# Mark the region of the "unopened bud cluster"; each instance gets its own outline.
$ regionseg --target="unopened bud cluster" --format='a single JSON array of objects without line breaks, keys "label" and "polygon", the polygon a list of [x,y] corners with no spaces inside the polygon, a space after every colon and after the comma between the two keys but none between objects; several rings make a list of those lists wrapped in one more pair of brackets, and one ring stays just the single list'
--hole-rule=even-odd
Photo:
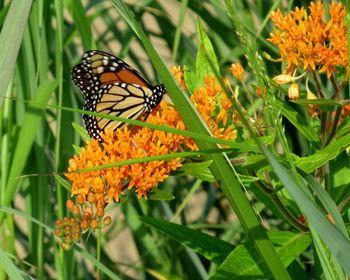
[{"label": "unopened bud cluster", "polygon": [[110,225],[111,223],[111,217],[108,216],[104,217],[104,211],[106,204],[103,199],[97,200],[94,193],[90,192],[87,196],[81,194],[77,196],[76,203],[69,199],[66,204],[68,210],[75,216],[71,218],[65,217],[61,220],[57,220],[56,223],[55,235],[61,239],[61,247],[66,250],[71,249],[74,243],[78,243],[81,239],[81,235],[87,231]]}]

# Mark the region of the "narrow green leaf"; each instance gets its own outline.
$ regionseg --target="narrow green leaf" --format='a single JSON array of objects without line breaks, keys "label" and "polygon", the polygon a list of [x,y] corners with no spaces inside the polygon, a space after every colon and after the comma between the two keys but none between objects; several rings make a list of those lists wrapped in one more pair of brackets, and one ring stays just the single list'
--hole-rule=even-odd
[{"label": "narrow green leaf", "polygon": [[299,99],[295,100],[289,100],[292,102],[298,104],[302,104],[319,105],[336,106],[343,106],[337,100],[333,99]]},{"label": "narrow green leaf", "polygon": [[[24,31],[25,27],[27,23],[29,12],[32,4],[32,0],[23,1],[21,0],[13,0],[10,7],[0,34],[0,44],[1,48],[0,57],[0,94],[4,96],[11,79],[16,62]],[[0,98],[0,107],[1,109],[4,100],[3,98]]]},{"label": "narrow green leaf", "polygon": [[189,228],[185,226],[172,223],[163,220],[145,216],[138,217],[138,219],[147,224],[157,229],[185,246],[189,247],[201,254],[209,260],[217,264],[221,264],[229,253],[234,249],[233,245],[222,240]]},{"label": "narrow green leaf", "polygon": [[85,143],[85,141],[90,141],[92,140],[87,131],[86,128],[83,127],[78,124],[73,122],[72,125],[75,130],[76,131],[77,131],[80,136],[81,136]]},{"label": "narrow green leaf", "polygon": [[216,71],[219,72],[219,67],[215,53],[211,42],[204,30],[199,19],[197,19],[197,28],[200,40],[200,47],[198,50],[196,61],[196,70],[197,84],[203,84],[205,76],[214,76],[214,73],[211,66],[208,62],[208,60],[206,56],[209,56],[213,63]]},{"label": "narrow green leaf", "polygon": [[311,172],[322,166],[331,160],[337,157],[343,150],[349,146],[350,140],[350,134],[346,135],[334,140],[327,146],[321,150],[307,157],[299,158],[295,161],[295,165],[303,170],[307,173]]},{"label": "narrow green leaf", "polygon": [[[20,131],[18,139],[16,144],[16,148],[11,165],[8,179],[7,186],[4,196],[2,198],[2,206],[8,206],[17,191],[17,186],[18,182],[17,177],[20,176],[25,164],[36,135],[39,124],[43,114],[43,111],[33,106],[29,105],[28,111],[25,115],[24,122]],[[49,100],[52,94],[57,86],[57,82],[54,80],[48,80],[41,85],[37,90],[34,96],[33,101],[42,104],[46,104]],[[3,217],[4,216],[0,215],[0,222]]]},{"label": "narrow green leaf", "polygon": [[317,142],[317,144],[320,140],[318,136],[310,127],[310,125],[305,122],[305,118],[297,111],[289,106],[286,102],[282,101],[276,97],[275,100],[274,98],[275,102],[274,104],[280,109],[282,114],[304,135],[310,142]]},{"label": "narrow green leaf", "polygon": [[67,180],[61,176],[59,175],[54,175],[55,179],[59,182],[59,184],[65,188],[70,194],[71,192],[71,183]]},{"label": "narrow green leaf", "polygon": [[205,162],[193,163],[188,163],[184,164],[181,168],[176,171],[180,173],[178,174],[182,176],[190,175],[198,178],[204,181],[211,182],[216,182],[215,178],[212,174],[209,168],[209,167],[212,163],[212,161],[203,161]]},{"label": "narrow green leaf", "polygon": [[196,74],[192,72],[189,68],[185,66],[184,69],[184,80],[188,89],[188,91],[192,94],[194,93],[194,89],[198,87],[198,84]]},{"label": "narrow green leaf", "polygon": [[350,243],[347,235],[345,236],[333,225],[329,221],[314,200],[310,199],[309,194],[305,193],[306,186],[301,180],[301,188],[296,182],[290,172],[275,159],[269,150],[261,146],[267,158],[274,169],[278,177],[286,188],[306,217],[309,222],[315,229],[324,243],[328,245],[331,252],[338,260],[347,274],[350,274],[350,268],[349,264],[350,256]]},{"label": "narrow green leaf", "polygon": [[334,280],[345,280],[344,275],[344,273],[341,268],[337,259],[334,259],[334,258],[327,247],[321,239],[319,235],[314,229],[312,226],[310,227],[313,240],[313,244],[316,250],[319,261],[320,262],[325,279]]},{"label": "narrow green leaf", "polygon": [[96,45],[93,39],[90,23],[90,20],[87,18],[85,10],[83,6],[82,5],[81,1],[70,1],[69,9],[70,8],[71,9],[71,13],[74,20],[74,22],[80,34],[83,43],[84,49],[85,50],[95,49]]},{"label": "narrow green leaf", "polygon": [[149,193],[149,198],[152,200],[172,200],[176,197],[171,194],[162,190],[155,188],[153,188]]},{"label": "narrow green leaf", "polygon": [[15,265],[12,261],[7,255],[5,251],[0,247],[0,265],[5,272],[6,270],[6,272],[9,277],[9,279],[16,279],[20,280],[24,279],[21,274],[21,272],[17,265]]},{"label": "narrow green leaf", "polygon": [[[217,271],[209,280],[240,279],[270,279],[265,277],[263,272],[260,267],[261,265],[253,244],[249,241],[243,245],[238,245],[230,254]],[[311,242],[310,235],[304,234],[297,234],[285,231],[279,232],[269,232],[268,234],[272,242],[276,246],[276,250],[284,265],[286,267],[302,253],[307,249]]]}]

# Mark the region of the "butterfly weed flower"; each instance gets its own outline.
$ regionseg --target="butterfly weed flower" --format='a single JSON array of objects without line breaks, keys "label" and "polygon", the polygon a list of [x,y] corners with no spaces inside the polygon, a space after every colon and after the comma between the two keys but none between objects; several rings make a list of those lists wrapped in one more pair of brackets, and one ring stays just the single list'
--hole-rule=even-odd
[{"label": "butterfly weed flower", "polygon": [[230,70],[231,70],[233,76],[237,78],[238,80],[242,80],[243,79],[243,75],[244,71],[243,66],[238,62],[236,63],[231,64]]},{"label": "butterfly weed flower", "polygon": [[[271,19],[276,27],[267,40],[279,48],[280,60],[286,63],[283,73],[275,77],[274,80],[277,84],[282,84],[291,83],[288,91],[290,99],[295,99],[299,97],[299,90],[303,75],[307,77],[306,81],[312,78],[314,82],[315,93],[312,99],[325,99],[328,95],[323,92],[322,88],[328,88],[321,85],[324,79],[320,79],[319,75],[325,73],[331,84],[333,91],[332,98],[342,101],[340,93],[341,89],[345,86],[346,81],[343,73],[348,74],[348,46],[346,20],[345,21],[346,10],[342,3],[331,2],[328,8],[324,9],[322,1],[311,2],[307,11],[303,8],[296,8],[285,16],[280,10],[275,11],[271,13]],[[329,132],[325,131],[327,126],[322,126],[319,134],[323,135],[329,134],[327,144],[331,140],[337,127],[341,122],[339,117],[340,111],[335,112],[328,114],[319,114],[319,106],[309,105],[310,110],[308,110],[311,117],[321,117],[321,123],[328,123]],[[303,73],[298,77],[294,77],[298,70]],[[339,75],[340,84],[335,80]],[[305,87],[309,91],[307,82]],[[325,16],[325,9],[328,14]],[[326,139],[322,135],[321,139]],[[337,117],[333,117],[336,113]]]},{"label": "butterfly weed flower", "polygon": [[[85,231],[107,226],[111,223],[111,218],[105,215],[104,209],[112,200],[119,202],[126,189],[133,189],[139,197],[147,198],[150,190],[169,176],[171,172],[182,166],[182,158],[177,158],[138,163],[84,172],[74,173],[80,170],[123,161],[133,159],[169,154],[184,151],[199,150],[193,139],[184,136],[143,127],[126,126],[113,132],[109,131],[99,134],[103,140],[102,143],[95,139],[87,142],[78,155],[74,155],[69,161],[68,171],[65,175],[72,183],[72,196],[76,196],[76,204],[70,199],[66,206],[74,216],[79,227],[79,236]],[[233,126],[228,120],[231,115],[227,112],[233,107],[214,77],[205,77],[203,86],[195,90],[190,99],[208,125],[215,137],[228,140],[235,138],[236,131]],[[185,130],[186,128],[180,116],[173,106],[165,101],[161,101],[160,105],[153,109],[146,122]],[[56,235],[62,239],[63,247],[71,248],[70,244],[74,243],[73,229],[66,233],[64,229],[71,226],[61,220],[57,226]],[[178,67],[172,69],[180,85],[186,88],[182,70]],[[216,113],[218,108],[222,111],[220,115]]]},{"label": "butterfly weed flower", "polygon": [[340,3],[330,2],[329,10],[330,18],[328,22],[323,21],[324,11],[322,1],[320,1],[315,3],[311,2],[309,8],[310,11],[308,17],[305,13],[304,8],[297,8],[286,16],[283,16],[280,10],[271,13],[271,18],[277,28],[270,36],[269,41],[278,46],[281,56],[281,60],[287,62],[286,72],[292,74],[296,68],[300,67],[305,71],[314,71],[318,67],[319,73],[326,72],[329,79],[333,72],[337,72],[337,67],[343,67],[347,69],[348,60],[347,51],[347,30],[343,19],[346,14],[345,7]]}]

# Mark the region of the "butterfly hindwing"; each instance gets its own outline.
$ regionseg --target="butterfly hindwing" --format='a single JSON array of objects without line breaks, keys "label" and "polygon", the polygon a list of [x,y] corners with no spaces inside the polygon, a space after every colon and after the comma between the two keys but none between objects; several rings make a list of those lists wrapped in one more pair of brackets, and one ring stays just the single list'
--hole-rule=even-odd
[{"label": "butterfly hindwing", "polygon": [[[155,94],[155,90],[134,84],[116,83],[104,85],[94,97],[92,101],[85,104],[84,109],[90,111],[98,113],[132,119],[146,119],[152,109],[158,105],[161,100],[163,94],[161,92]],[[102,140],[99,134],[103,131],[114,131],[118,128],[122,127],[127,124],[120,121],[112,120],[97,116],[87,115],[83,115],[84,122],[90,136],[101,141]]]}]

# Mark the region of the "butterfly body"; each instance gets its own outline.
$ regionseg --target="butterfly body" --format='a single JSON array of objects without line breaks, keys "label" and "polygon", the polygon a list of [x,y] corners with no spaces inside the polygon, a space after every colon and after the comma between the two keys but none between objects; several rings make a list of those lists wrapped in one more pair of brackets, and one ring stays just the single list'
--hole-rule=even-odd
[{"label": "butterfly body", "polygon": [[[84,110],[104,114],[132,119],[138,119],[145,120],[149,114],[160,102],[166,91],[164,85],[151,86],[149,82],[138,72],[122,60],[114,56],[104,52],[98,51],[89,51],[84,54],[82,62],[73,68],[72,75],[72,81],[80,88],[85,99]],[[83,119],[88,132],[90,136],[101,141],[100,133],[106,130],[113,131],[126,125],[125,123],[90,115],[83,115]]]}]

